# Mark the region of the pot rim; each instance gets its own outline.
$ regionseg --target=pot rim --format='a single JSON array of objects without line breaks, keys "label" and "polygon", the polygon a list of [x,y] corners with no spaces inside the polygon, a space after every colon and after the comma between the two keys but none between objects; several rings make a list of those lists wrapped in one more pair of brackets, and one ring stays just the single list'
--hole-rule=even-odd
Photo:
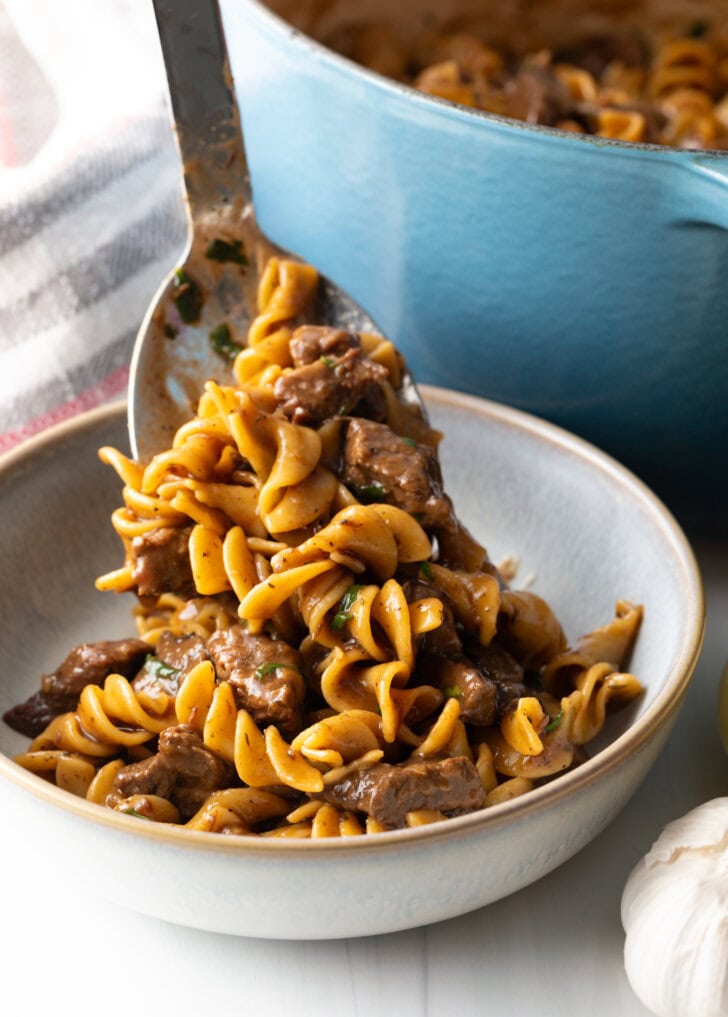
[{"label": "pot rim", "polygon": [[710,161],[728,161],[728,149],[689,149],[671,145],[643,142],[632,142],[567,131],[546,125],[534,124],[467,106],[429,94],[373,71],[338,53],[292,25],[268,7],[264,0],[237,0],[236,7],[253,9],[260,20],[295,47],[315,54],[318,59],[357,77],[362,77],[378,88],[428,109],[434,107],[443,115],[466,121],[476,117],[508,133],[517,129],[542,139],[552,139],[557,143],[566,142],[581,146],[588,145],[597,150],[617,148],[630,157],[647,153],[660,156],[669,161],[676,159],[689,163],[701,158]]}]

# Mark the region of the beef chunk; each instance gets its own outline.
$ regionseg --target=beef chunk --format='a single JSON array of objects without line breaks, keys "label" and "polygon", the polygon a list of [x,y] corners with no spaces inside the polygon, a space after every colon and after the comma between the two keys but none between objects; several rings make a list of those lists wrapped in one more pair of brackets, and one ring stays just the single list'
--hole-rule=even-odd
[{"label": "beef chunk", "polygon": [[341,480],[364,500],[371,500],[371,491],[377,492],[377,498],[401,508],[415,516],[425,528],[435,529],[451,525],[453,517],[452,504],[443,491],[440,467],[435,451],[428,446],[412,442],[399,436],[386,425],[355,417],[348,424],[341,471]]},{"label": "beef chunk", "polygon": [[445,520],[444,524],[436,530],[436,534],[438,542],[438,564],[453,569],[463,569],[469,572],[482,572],[493,575],[502,584],[495,566],[487,560],[486,552],[480,543],[472,536],[468,530],[452,512],[450,518]]},{"label": "beef chunk", "polygon": [[182,724],[168,728],[160,734],[158,752],[149,758],[122,768],[117,775],[109,804],[116,804],[120,799],[138,795],[152,794],[165,798],[177,806],[184,820],[194,815],[213,791],[231,786],[235,778],[232,767],[204,747],[201,737],[191,726]]},{"label": "beef chunk", "polygon": [[324,326],[304,325],[295,330],[289,342],[289,346],[294,366],[299,367],[316,362],[323,356],[331,358],[340,358],[350,349],[360,349],[360,337],[336,328]]},{"label": "beef chunk", "polygon": [[533,124],[556,125],[559,121],[573,117],[574,101],[568,88],[545,63],[540,54],[524,61],[516,74],[508,83],[505,90],[507,115]]},{"label": "beef chunk", "polygon": [[168,630],[161,634],[153,655],[143,666],[132,683],[136,691],[161,692],[174,696],[190,670],[199,663],[210,658],[204,642],[198,635],[193,634],[177,636]]},{"label": "beef chunk", "polygon": [[417,652],[432,655],[451,657],[459,656],[461,652],[461,643],[456,626],[454,615],[445,593],[436,586],[422,580],[406,580],[403,584],[403,591],[408,603],[429,598],[437,598],[443,603],[443,621],[437,629],[423,634],[417,640]]},{"label": "beef chunk", "polygon": [[495,683],[497,690],[497,719],[501,718],[515,699],[531,694],[524,681],[524,670],[520,663],[503,647],[494,641],[486,646],[476,644],[466,647],[467,656],[476,662],[479,669],[487,678]]},{"label": "beef chunk", "polygon": [[272,639],[262,634],[253,635],[244,627],[236,625],[215,633],[208,639],[207,646],[219,679],[229,681],[234,691],[238,707],[246,709],[260,726],[274,725],[288,738],[293,737],[302,727],[305,687],[302,672],[302,658],[299,652],[284,641]]},{"label": "beef chunk", "polygon": [[485,646],[475,643],[469,644],[466,650],[468,656],[475,661],[483,672],[500,686],[511,685],[517,688],[520,694],[525,694],[524,675],[524,670],[521,664],[502,646],[496,642],[492,642]]},{"label": "beef chunk", "polygon": [[477,666],[466,658],[452,659],[440,657],[432,657],[425,660],[418,660],[418,675],[459,700],[461,719],[465,722],[477,726],[491,726],[498,718],[498,688],[495,682],[480,671]]},{"label": "beef chunk", "polygon": [[82,690],[86,684],[101,685],[110,673],[119,673],[129,678],[136,672],[150,648],[148,644],[138,638],[82,644],[72,649],[53,673],[42,676],[40,690],[23,703],[6,712],[3,719],[12,728],[29,737],[36,737],[56,716],[75,710]]},{"label": "beef chunk", "polygon": [[157,642],[156,651],[156,656],[167,665],[180,671],[184,677],[197,664],[209,658],[205,643],[201,637],[195,634],[177,635],[169,631],[164,631]]},{"label": "beef chunk", "polygon": [[130,678],[139,667],[150,648],[149,644],[139,639],[124,639],[115,641],[104,641],[82,644],[72,649],[55,671],[42,677],[41,687],[44,692],[66,694],[77,699],[85,685],[90,684],[101,685],[108,674],[117,673]]},{"label": "beef chunk", "polygon": [[70,651],[55,671],[42,677],[40,691],[31,696],[28,701],[13,708],[4,715],[4,720],[14,729],[32,738],[41,733],[51,720],[63,713],[75,710],[81,692],[86,684],[101,685],[109,674],[118,673],[130,678],[137,670],[150,648],[146,642],[138,639],[123,639],[114,641],[107,640],[79,645]]},{"label": "beef chunk", "polygon": [[462,720],[474,726],[488,726],[499,721],[514,700],[530,693],[523,681],[523,669],[507,651],[497,644],[492,643],[484,647],[476,643],[466,645],[465,653],[450,657],[422,654],[418,656],[416,673],[418,680],[432,684],[458,699],[461,711]]},{"label": "beef chunk", "polygon": [[132,577],[140,597],[157,597],[166,592],[174,593],[182,597],[193,597],[196,592],[189,557],[188,544],[191,531],[190,527],[180,528],[161,527],[148,533],[133,538],[131,544]]},{"label": "beef chunk", "polygon": [[461,756],[439,760],[431,760],[403,765],[378,764],[372,768],[353,772],[340,781],[326,787],[320,796],[325,801],[343,810],[363,811],[379,822],[395,827],[404,826],[407,812],[420,809],[436,809],[448,812],[470,811],[483,807],[484,794],[478,773],[473,763],[467,757]]},{"label": "beef chunk", "polygon": [[363,356],[358,348],[350,348],[340,357],[325,356],[284,373],[275,382],[274,393],[284,414],[298,424],[315,426],[332,417],[356,412],[374,419],[382,419],[386,411],[386,403],[381,384],[389,376],[386,368]]},{"label": "beef chunk", "polygon": [[3,716],[5,723],[14,730],[30,738],[34,738],[41,734],[55,717],[74,709],[77,701],[77,696],[71,701],[68,696],[62,693],[58,694],[44,692],[39,690],[24,702],[9,709]]},{"label": "beef chunk", "polygon": [[642,33],[632,30],[623,30],[601,34],[590,35],[575,45],[558,50],[554,55],[554,62],[576,65],[590,72],[596,79],[600,79],[610,64],[616,62],[633,68],[648,67],[650,60],[649,46],[646,38]]}]

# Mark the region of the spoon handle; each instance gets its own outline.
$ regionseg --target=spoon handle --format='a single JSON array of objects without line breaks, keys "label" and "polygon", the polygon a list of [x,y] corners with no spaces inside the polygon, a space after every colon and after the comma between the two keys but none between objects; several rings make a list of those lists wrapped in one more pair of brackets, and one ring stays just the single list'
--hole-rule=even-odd
[{"label": "spoon handle", "polygon": [[193,229],[206,223],[238,220],[244,209],[251,201],[251,187],[240,122],[217,0],[153,0],[167,77],[178,145],[182,159],[185,186]]}]

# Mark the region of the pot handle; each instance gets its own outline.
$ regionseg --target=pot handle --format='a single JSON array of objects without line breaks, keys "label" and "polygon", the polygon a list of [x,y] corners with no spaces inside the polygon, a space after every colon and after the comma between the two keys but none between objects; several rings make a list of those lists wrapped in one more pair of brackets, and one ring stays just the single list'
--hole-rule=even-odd
[{"label": "pot handle", "polygon": [[728,156],[703,155],[696,155],[691,161],[682,164],[689,170],[695,188],[694,197],[698,199],[692,220],[716,226],[728,230]]}]

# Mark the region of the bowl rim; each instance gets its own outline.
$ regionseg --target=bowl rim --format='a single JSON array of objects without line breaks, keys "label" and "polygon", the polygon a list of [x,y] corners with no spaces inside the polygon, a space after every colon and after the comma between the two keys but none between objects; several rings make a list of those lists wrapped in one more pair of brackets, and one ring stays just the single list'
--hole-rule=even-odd
[{"label": "bowl rim", "polygon": [[[486,399],[431,385],[421,385],[422,395],[429,404],[466,410],[497,424],[521,431],[599,469],[630,498],[638,500],[672,549],[686,595],[685,631],[674,663],[655,699],[629,728],[585,762],[522,796],[485,809],[424,826],[351,837],[312,839],[263,838],[249,835],[226,836],[159,823],[145,822],[74,796],[21,767],[5,754],[0,752],[0,775],[37,798],[93,823],[151,839],[160,844],[249,857],[287,855],[325,858],[342,851],[354,854],[411,850],[432,842],[477,835],[508,823],[518,823],[597,782],[642,748],[678,708],[688,687],[701,650],[705,627],[705,602],[702,578],[691,545],[673,515],[647,485],[608,454],[562,428],[526,412]],[[84,412],[28,439],[0,457],[0,485],[16,471],[31,471],[35,460],[80,434],[117,421],[126,415],[126,400],[118,400]]]},{"label": "bowl rim", "polygon": [[699,159],[706,159],[710,162],[728,160],[728,151],[721,149],[688,149],[677,146],[645,142],[631,142],[568,131],[547,125],[533,124],[468,106],[423,92],[405,83],[394,80],[368,68],[339,53],[293,26],[280,15],[270,9],[263,0],[240,0],[239,7],[247,6],[255,11],[260,19],[294,46],[324,62],[363,78],[381,90],[398,95],[427,109],[439,109],[441,113],[466,122],[474,118],[483,120],[507,132],[518,130],[546,139],[553,139],[599,150],[616,148],[628,155],[653,154],[671,161],[689,162]]}]

